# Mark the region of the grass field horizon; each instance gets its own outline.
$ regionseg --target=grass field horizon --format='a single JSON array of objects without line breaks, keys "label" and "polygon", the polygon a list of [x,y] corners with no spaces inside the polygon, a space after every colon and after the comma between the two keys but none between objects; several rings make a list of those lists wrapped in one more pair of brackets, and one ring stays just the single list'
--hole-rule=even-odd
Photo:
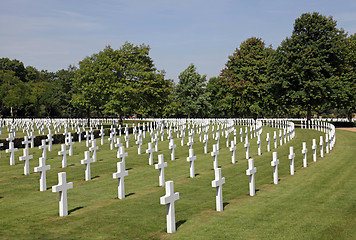
[{"label": "grass field horizon", "polygon": [[[176,203],[176,212],[177,232],[173,234],[166,234],[165,206],[159,204],[159,198],[165,194],[164,188],[158,186],[158,171],[148,164],[148,154],[137,155],[137,147],[131,135],[126,167],[130,174],[125,178],[126,199],[117,200],[117,180],[112,179],[112,173],[116,171],[116,150],[110,150],[107,135],[103,147],[98,140],[98,162],[91,165],[92,181],[84,181],[84,165],[79,164],[87,149],[83,141],[74,145],[74,156],[68,158],[68,168],[61,169],[61,156],[57,155],[60,145],[53,145],[53,152],[47,152],[47,164],[51,165],[51,170],[47,172],[47,188],[58,183],[57,173],[63,171],[67,171],[67,181],[72,181],[75,187],[68,191],[68,207],[70,214],[66,217],[58,217],[58,193],[52,193],[50,189],[44,192],[39,192],[39,174],[33,172],[33,167],[38,166],[39,148],[29,149],[34,158],[30,164],[31,175],[23,176],[23,163],[17,159],[23,154],[20,149],[16,154],[16,166],[9,166],[9,155],[1,150],[0,169],[0,214],[2,218],[0,229],[0,238],[5,239],[158,239],[166,238],[183,239],[355,239],[355,201],[356,197],[355,182],[355,153],[356,133],[336,129],[336,145],[330,153],[320,158],[319,145],[317,162],[312,162],[312,138],[318,139],[326,134],[313,130],[296,128],[296,137],[286,144],[274,149],[271,141],[271,153],[266,152],[266,132],[273,136],[274,128],[264,127],[261,137],[262,143],[262,155],[258,157],[256,138],[251,140],[250,155],[255,159],[257,192],[255,197],[250,197],[248,188],[247,163],[242,142],[237,144],[236,164],[231,164],[231,153],[225,146],[225,137],[220,140],[219,164],[222,168],[222,176],[226,178],[226,182],[223,186],[224,212],[215,212],[215,188],[211,188],[211,182],[214,178],[213,164],[211,154],[213,141],[210,135],[208,147],[209,154],[203,154],[203,146],[196,133],[193,146],[197,159],[195,165],[197,177],[189,179],[188,146],[180,146],[180,139],[175,138],[176,150],[176,160],[171,161],[167,140],[159,143],[159,152],[154,154],[154,162],[157,163],[157,154],[163,154],[168,166],[165,170],[166,180],[174,180],[174,190],[180,193],[180,198]],[[273,184],[271,161],[273,151],[277,151],[280,162],[279,169],[279,185]],[[294,146],[296,169],[295,176],[289,176],[289,146]],[[308,153],[308,168],[302,168],[301,146],[303,141],[307,141]],[[145,137],[142,152],[147,148],[148,136]]]}]

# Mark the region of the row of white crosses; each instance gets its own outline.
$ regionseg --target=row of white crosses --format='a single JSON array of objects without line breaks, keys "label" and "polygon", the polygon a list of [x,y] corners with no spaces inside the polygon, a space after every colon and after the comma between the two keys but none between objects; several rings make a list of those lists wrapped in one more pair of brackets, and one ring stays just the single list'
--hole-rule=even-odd
[{"label": "row of white crosses", "polygon": [[[222,211],[222,185],[225,181],[225,179],[221,177],[221,169],[217,167],[217,159],[216,157],[216,162],[214,159],[215,179],[212,183],[212,186],[217,188],[217,192],[216,195],[217,199],[216,201],[217,207],[217,211]],[[123,198],[124,196],[124,190],[123,177],[128,175],[126,170],[126,174],[125,176],[124,158],[123,161],[119,163],[118,164],[118,172],[115,176],[118,178],[120,177],[118,185],[119,191],[118,189],[119,194],[119,198]],[[193,177],[194,177],[194,161],[196,158],[193,151],[189,151],[189,156],[187,159],[187,161],[191,162],[190,166],[190,176]],[[161,167],[163,175],[163,180],[164,178],[164,167],[167,166],[163,161],[163,155],[160,162],[160,160],[159,159],[159,164],[163,165],[163,167]],[[64,195],[66,196],[66,191],[65,194],[64,194],[60,195],[60,209],[65,209],[65,207],[63,205],[61,208],[61,202],[66,202],[66,199],[62,201],[62,199]],[[59,179],[61,178],[61,180],[59,180],[60,183],[59,185],[63,185],[61,183],[65,183],[65,174],[63,179],[62,173],[60,178],[60,176],[59,174]],[[273,166],[277,167],[277,180],[278,178],[278,163],[276,164],[277,161],[274,160],[274,165],[270,164]],[[63,192],[65,190],[58,190],[55,185],[52,189],[54,191],[61,191]],[[218,152],[218,149],[216,144],[215,146],[215,150],[214,151],[217,157]],[[66,214],[64,210],[60,210],[60,215],[63,216]],[[254,177],[254,173],[256,172],[255,170],[253,171],[253,166],[252,169],[249,173],[253,172],[253,179]],[[86,159],[90,159],[89,154],[88,155],[86,151]],[[167,217],[167,231],[169,231],[168,228],[168,214]],[[116,175],[119,174],[123,173],[124,175],[122,176]],[[70,185],[73,186],[69,183],[67,184],[69,187],[66,189],[70,188]],[[122,184],[120,184],[121,179],[122,177]],[[233,146],[233,142],[235,141],[230,142],[232,143],[231,146]],[[158,170],[160,167],[160,166],[157,166]],[[247,139],[249,138],[246,135]],[[193,150],[192,148],[189,150]],[[191,145],[188,146],[192,146],[192,143]],[[162,182],[161,179],[160,182]],[[168,191],[167,189],[169,188],[165,189]],[[213,157],[213,152],[212,155]],[[115,179],[114,175],[113,176]],[[217,147],[217,151],[216,149]],[[120,168],[119,166],[120,164]],[[192,167],[193,165],[193,169]],[[193,175],[192,173],[193,171]]]}]

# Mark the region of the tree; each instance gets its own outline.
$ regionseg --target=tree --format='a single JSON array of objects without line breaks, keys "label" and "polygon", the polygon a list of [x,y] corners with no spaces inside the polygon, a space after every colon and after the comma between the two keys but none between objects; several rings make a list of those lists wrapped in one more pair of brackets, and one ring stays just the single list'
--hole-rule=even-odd
[{"label": "tree", "polygon": [[19,111],[23,110],[24,106],[29,102],[29,89],[26,83],[23,82],[17,77],[15,72],[11,70],[0,70],[0,90],[1,112],[3,114],[9,113],[12,118],[18,115]]},{"label": "tree", "polygon": [[209,101],[209,94],[205,91],[206,81],[206,75],[201,76],[196,70],[194,64],[190,64],[179,76],[179,81],[175,89],[174,99],[178,103],[181,113],[189,118],[192,117],[201,117],[208,112],[210,106]]},{"label": "tree", "polygon": [[23,63],[18,60],[14,59],[15,60],[11,60],[8,58],[1,58],[0,61],[0,70],[6,70],[14,72],[16,77],[17,77],[22,81],[26,81],[26,78],[27,72],[25,68]]},{"label": "tree", "polygon": [[226,93],[220,95],[225,96],[225,104],[229,110],[229,116],[238,116],[245,117],[252,116],[256,117],[262,114],[267,101],[265,89],[265,85],[267,81],[267,67],[269,58],[273,51],[270,47],[266,48],[264,42],[259,38],[252,37],[241,43],[240,48],[235,51],[229,58],[225,68],[221,71],[220,80],[225,87],[225,89],[221,87],[221,91],[226,91]]},{"label": "tree", "polygon": [[299,110],[294,114],[299,115],[306,111],[307,118],[310,119],[312,111],[323,110],[330,105],[334,105],[337,103],[333,99],[335,81],[337,81],[343,70],[343,50],[345,35],[342,30],[336,29],[336,21],[331,17],[326,17],[315,12],[302,14],[301,17],[295,20],[293,32],[291,37],[285,39],[277,49],[275,62],[273,67],[274,71],[271,75],[273,76],[273,87],[275,95],[275,99],[282,105],[289,106],[289,108]]},{"label": "tree", "polygon": [[53,88],[55,89],[54,96],[54,100],[53,98],[55,108],[53,112],[56,116],[63,117],[78,117],[83,116],[81,110],[73,106],[71,102],[74,93],[73,80],[77,70],[75,66],[70,65],[67,69],[62,69],[56,72],[53,83]]},{"label": "tree", "polygon": [[153,61],[149,56],[150,47],[145,45],[135,46],[127,41],[119,50],[115,50],[108,46],[102,51],[86,58],[79,62],[79,68],[76,72],[73,82],[75,90],[72,98],[72,102],[75,107],[84,109],[88,116],[92,115],[107,116],[129,116],[133,114],[139,114],[146,116],[157,113],[159,110],[163,111],[163,106],[171,88],[172,83],[168,80],[164,80],[164,72],[157,71],[154,66]]}]

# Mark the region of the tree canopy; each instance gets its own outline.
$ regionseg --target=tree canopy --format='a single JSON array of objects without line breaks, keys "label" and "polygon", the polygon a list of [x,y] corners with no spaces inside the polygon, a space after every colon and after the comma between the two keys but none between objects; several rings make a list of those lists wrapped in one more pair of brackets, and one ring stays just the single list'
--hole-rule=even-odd
[{"label": "tree canopy", "polygon": [[209,94],[205,91],[206,83],[206,75],[201,76],[197,71],[194,64],[190,64],[187,69],[180,73],[179,77],[179,81],[175,89],[174,98],[175,101],[178,105],[179,110],[181,114],[188,117],[197,117],[201,116],[208,111],[209,105]]},{"label": "tree canopy", "polygon": [[70,66],[57,72],[41,71],[31,66],[26,66],[19,60],[0,57],[0,116],[23,117],[128,117],[136,114],[140,117],[304,117],[315,115],[351,118],[356,110],[356,34],[349,35],[339,28],[333,18],[315,12],[303,14],[295,20],[291,36],[282,41],[276,50],[266,46],[262,38],[254,37],[246,39],[227,59],[226,65],[219,76],[213,77],[207,82],[206,76],[198,73],[195,65],[191,64],[179,74],[177,83],[169,79],[165,79],[165,71],[156,69],[153,59],[149,55],[150,47],[146,45],[135,45],[127,42],[115,50],[110,46],[81,60],[77,66]]}]

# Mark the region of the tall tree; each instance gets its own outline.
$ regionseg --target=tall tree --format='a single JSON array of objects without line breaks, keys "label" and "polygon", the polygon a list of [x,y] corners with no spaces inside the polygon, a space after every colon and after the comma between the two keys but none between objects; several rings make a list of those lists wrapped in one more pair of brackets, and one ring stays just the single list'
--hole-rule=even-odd
[{"label": "tall tree", "polygon": [[274,80],[275,98],[280,104],[289,106],[290,108],[299,109],[299,114],[306,112],[307,118],[310,119],[312,112],[323,108],[327,104],[332,103],[334,90],[333,89],[334,83],[341,74],[343,70],[343,50],[345,34],[336,27],[336,21],[331,17],[327,17],[315,12],[302,14],[299,18],[295,20],[292,36],[285,39],[277,49],[274,67]]},{"label": "tall tree", "polygon": [[179,81],[175,89],[175,101],[178,103],[181,113],[189,118],[192,117],[201,117],[207,114],[208,110],[210,106],[209,99],[209,95],[207,91],[205,91],[206,83],[206,75],[201,76],[196,70],[194,64],[190,64],[179,76]]},{"label": "tall tree", "polygon": [[149,46],[144,45],[136,46],[127,42],[118,50],[114,50],[108,45],[103,51],[86,58],[79,62],[79,68],[76,72],[73,82],[75,89],[72,100],[74,106],[80,108],[85,109],[88,115],[107,116],[129,116],[136,113],[146,116],[154,113],[158,109],[163,108],[164,99],[168,96],[168,92],[172,83],[164,79],[164,72],[158,72],[154,66],[153,61],[149,56]]},{"label": "tall tree", "polygon": [[228,98],[225,99],[226,106],[229,106],[230,111],[229,115],[231,116],[252,117],[250,116],[256,117],[262,114],[267,100],[265,92],[265,85],[267,81],[267,67],[269,58],[273,51],[270,47],[265,47],[265,43],[259,38],[252,37],[241,43],[240,48],[235,51],[229,58],[225,68],[221,71],[220,79],[226,87],[221,91],[227,91],[224,95]]}]

